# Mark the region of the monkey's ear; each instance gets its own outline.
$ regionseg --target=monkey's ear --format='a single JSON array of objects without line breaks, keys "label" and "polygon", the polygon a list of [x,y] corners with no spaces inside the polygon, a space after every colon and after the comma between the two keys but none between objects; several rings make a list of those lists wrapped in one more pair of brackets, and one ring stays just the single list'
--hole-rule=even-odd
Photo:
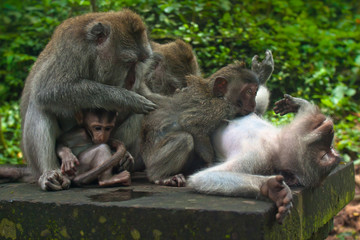
[{"label": "monkey's ear", "polygon": [[95,23],[88,28],[87,38],[92,41],[95,41],[98,45],[103,43],[108,37],[110,33],[110,26],[107,25],[99,22],[97,23]]},{"label": "monkey's ear", "polygon": [[214,96],[218,97],[222,97],[226,94],[227,90],[228,82],[225,78],[221,77],[217,77],[215,80],[213,88],[213,92]]},{"label": "monkey's ear", "polygon": [[78,125],[82,125],[83,123],[83,117],[84,119],[83,112],[81,111],[79,111],[75,113],[75,118],[77,122]]}]

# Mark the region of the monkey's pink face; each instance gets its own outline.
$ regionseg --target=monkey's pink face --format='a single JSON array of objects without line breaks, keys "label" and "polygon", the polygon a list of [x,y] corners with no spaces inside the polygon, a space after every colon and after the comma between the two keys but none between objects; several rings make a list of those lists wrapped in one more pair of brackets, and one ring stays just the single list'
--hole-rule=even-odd
[{"label": "monkey's pink face", "polygon": [[[318,112],[298,116],[293,122],[283,138],[281,161],[283,169],[297,169],[295,174],[297,178],[295,182],[301,185],[307,186],[311,185],[316,186],[337,166],[341,159],[338,153],[334,149],[332,145],[334,136],[333,122],[325,116]],[[309,171],[316,172],[316,174],[310,174]],[[312,175],[312,179],[308,177]],[[314,179],[316,177],[319,179]]]},{"label": "monkey's pink face", "polygon": [[90,130],[92,139],[92,142],[95,144],[100,144],[107,143],[110,137],[112,130],[115,127],[112,125],[104,125],[96,123],[95,123],[90,126]]},{"label": "monkey's pink face", "polygon": [[114,118],[113,120],[109,121],[106,117],[102,118],[99,119],[99,117],[93,114],[87,114],[85,118],[84,125],[88,132],[91,137],[93,143],[96,144],[100,144],[107,143],[109,140],[111,133],[115,126],[116,119]]},{"label": "monkey's pink face", "polygon": [[309,146],[313,149],[317,150],[315,158],[317,159],[317,163],[322,167],[331,167],[338,164],[340,160],[340,157],[333,147],[333,141],[334,135],[333,122],[322,114],[318,114],[315,118],[312,125],[313,130],[312,131],[309,138]]}]

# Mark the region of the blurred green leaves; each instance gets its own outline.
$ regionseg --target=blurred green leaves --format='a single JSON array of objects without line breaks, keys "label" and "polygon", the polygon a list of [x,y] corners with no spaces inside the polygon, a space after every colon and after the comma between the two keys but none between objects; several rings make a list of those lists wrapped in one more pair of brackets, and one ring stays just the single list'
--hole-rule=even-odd
[{"label": "blurred green leaves", "polygon": [[[357,0],[340,1],[332,0],[325,1],[285,0],[228,1],[182,0],[178,1],[146,0],[96,0],[98,11],[116,11],[125,7],[134,10],[142,16],[148,27],[152,39],[161,43],[180,38],[190,43],[193,47],[204,75],[207,76],[223,66],[237,60],[243,60],[250,66],[252,56],[258,55],[263,59],[266,48],[272,50],[275,62],[274,76],[267,83],[272,93],[272,103],[287,93],[314,101],[324,112],[332,117],[336,124],[337,137],[336,146],[347,158],[360,159],[359,153],[360,73],[360,7]],[[39,1],[31,0],[24,1],[4,0],[0,4],[0,22],[0,55],[0,113],[4,116],[8,116],[6,102],[18,100],[26,77],[31,66],[50,38],[56,26],[66,18],[89,12],[91,8],[89,0],[43,0]],[[20,135],[5,134],[6,141],[11,141]],[[283,121],[271,113],[269,115],[273,121]]]}]

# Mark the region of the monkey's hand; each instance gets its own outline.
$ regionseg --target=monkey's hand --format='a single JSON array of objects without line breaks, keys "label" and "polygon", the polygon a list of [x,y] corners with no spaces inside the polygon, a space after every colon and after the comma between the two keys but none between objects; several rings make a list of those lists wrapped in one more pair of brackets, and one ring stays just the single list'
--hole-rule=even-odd
[{"label": "monkey's hand", "polygon": [[136,93],[128,91],[132,94],[136,94],[136,96],[134,96],[130,104],[129,105],[131,109],[134,113],[141,114],[147,114],[157,108],[157,105],[151,101],[140,95]]},{"label": "monkey's hand", "polygon": [[69,189],[71,182],[69,178],[61,173],[60,169],[56,170],[50,170],[43,173],[40,177],[38,181],[38,183],[43,191],[56,191]]},{"label": "monkey's hand", "polygon": [[300,104],[294,99],[297,99],[287,94],[284,94],[284,98],[276,102],[275,101],[275,105],[274,110],[276,114],[280,114],[282,116],[288,113],[293,113],[297,112],[300,106]]},{"label": "monkey's hand", "polygon": [[290,213],[290,209],[292,208],[292,194],[290,189],[286,184],[284,181],[284,177],[280,175],[278,175],[272,178],[271,178],[266,182],[262,185],[260,190],[262,195],[263,195],[274,201],[278,209],[278,213],[276,215],[276,219],[280,225],[283,221],[286,216]]},{"label": "monkey's hand", "polygon": [[77,158],[71,151],[66,151],[68,152],[63,152],[61,155],[62,164],[61,165],[61,173],[66,175],[71,176],[75,175],[76,170],[76,166],[77,166],[80,164],[78,159]]},{"label": "monkey's hand", "polygon": [[119,169],[130,171],[131,171],[134,165],[134,159],[132,155],[128,152],[126,152],[124,158],[120,161],[119,165],[120,167]]},{"label": "monkey's hand", "polygon": [[261,62],[258,61],[259,56],[257,55],[254,56],[252,60],[252,63],[251,70],[255,72],[258,76],[260,83],[261,84],[265,84],[268,79],[270,78],[272,73],[274,69],[274,62],[273,58],[272,53],[270,50],[266,50],[265,57],[265,59]]}]

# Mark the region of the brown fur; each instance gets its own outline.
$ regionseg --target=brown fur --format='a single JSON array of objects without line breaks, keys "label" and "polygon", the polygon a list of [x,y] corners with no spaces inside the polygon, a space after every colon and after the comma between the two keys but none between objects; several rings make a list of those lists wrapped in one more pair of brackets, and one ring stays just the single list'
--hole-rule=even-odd
[{"label": "brown fur", "polygon": [[[239,95],[241,91],[231,91],[235,89],[240,89],[251,80],[253,84],[257,84],[258,80],[255,74],[248,70],[244,69],[241,64],[233,64],[223,68],[206,80],[196,76],[187,76],[188,87],[177,93],[173,97],[158,103],[161,107],[144,118],[141,155],[145,163],[147,174],[150,180],[155,182],[163,180],[175,174],[181,173],[185,170],[187,164],[193,165],[190,162],[194,153],[207,163],[212,163],[214,159],[214,154],[210,138],[213,131],[225,120],[234,118],[241,109],[236,102],[229,101],[228,99],[238,99],[229,95]],[[222,84],[217,85],[219,80],[225,80],[227,83],[227,88],[222,90]]]},{"label": "brown fur", "polygon": [[148,72],[145,78],[145,82],[152,92],[167,95],[173,95],[176,89],[180,89],[187,86],[185,75],[186,76],[190,74],[200,76],[200,70],[197,63],[197,59],[192,50],[192,46],[179,39],[178,40],[165,44],[159,44],[151,41],[151,45],[154,52],[154,57]]}]

